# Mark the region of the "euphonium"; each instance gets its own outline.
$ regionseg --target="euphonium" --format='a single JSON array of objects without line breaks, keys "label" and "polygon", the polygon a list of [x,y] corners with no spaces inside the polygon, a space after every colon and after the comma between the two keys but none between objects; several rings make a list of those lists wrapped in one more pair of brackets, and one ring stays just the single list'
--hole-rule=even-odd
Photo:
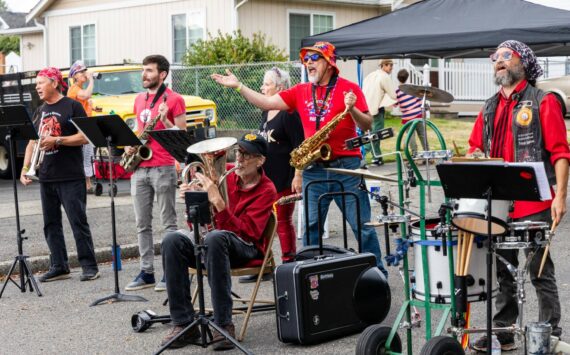
[{"label": "euphonium", "polygon": [[191,186],[198,183],[198,179],[194,179],[194,173],[199,172],[211,179],[217,185],[221,195],[226,205],[229,206],[229,202],[227,190],[227,185],[225,180],[228,175],[239,167],[238,163],[231,169],[226,171],[227,152],[238,140],[231,137],[221,137],[202,141],[194,144],[187,148],[188,153],[194,154],[200,158],[200,161],[195,161],[186,165],[181,174],[184,183]]},{"label": "euphonium", "polygon": [[334,129],[346,115],[348,111],[347,107],[343,112],[337,115],[329,122],[313,135],[304,141],[295,149],[290,154],[290,165],[299,170],[303,170],[306,168],[318,159],[325,160],[329,160],[331,156],[331,148],[329,144],[324,143],[328,138],[330,134]]},{"label": "euphonium", "polygon": [[[163,116],[159,113],[144,129],[137,137],[143,144],[135,147],[136,151],[132,154],[128,154],[127,152],[124,152],[121,158],[120,165],[127,172],[131,172],[135,170],[142,161],[148,160],[152,158],[152,151],[149,147],[145,145],[148,140],[149,136],[149,132],[152,131],[158,122]],[[166,102],[167,96],[165,93],[163,96],[163,102]]]}]

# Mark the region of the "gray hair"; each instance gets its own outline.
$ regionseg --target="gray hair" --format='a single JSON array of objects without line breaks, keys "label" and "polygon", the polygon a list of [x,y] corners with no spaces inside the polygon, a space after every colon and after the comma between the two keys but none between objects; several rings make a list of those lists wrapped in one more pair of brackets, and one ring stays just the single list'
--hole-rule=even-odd
[{"label": "gray hair", "polygon": [[280,88],[284,90],[289,88],[291,84],[290,80],[290,76],[288,72],[284,70],[280,69],[276,67],[274,67],[265,72],[265,77],[268,77],[274,84],[275,82],[276,87]]}]

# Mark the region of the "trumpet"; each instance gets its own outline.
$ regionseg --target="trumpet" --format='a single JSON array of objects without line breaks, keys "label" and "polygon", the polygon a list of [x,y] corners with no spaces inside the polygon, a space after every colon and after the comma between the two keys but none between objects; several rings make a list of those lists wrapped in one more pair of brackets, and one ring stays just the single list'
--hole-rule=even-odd
[{"label": "trumpet", "polygon": [[40,148],[42,140],[51,135],[51,128],[45,125],[42,119],[40,125],[38,132],[39,139],[35,142],[29,169],[24,175],[28,178],[34,180],[39,180],[38,171],[43,160],[44,159],[45,151]]}]

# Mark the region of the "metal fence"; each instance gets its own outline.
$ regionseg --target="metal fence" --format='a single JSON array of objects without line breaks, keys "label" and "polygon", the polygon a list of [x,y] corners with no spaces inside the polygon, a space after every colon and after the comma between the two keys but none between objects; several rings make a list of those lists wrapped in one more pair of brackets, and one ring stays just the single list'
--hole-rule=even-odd
[{"label": "metal fence", "polygon": [[181,94],[199,96],[213,101],[217,104],[218,129],[222,130],[235,129],[242,129],[253,130],[259,128],[261,120],[261,110],[250,104],[237,92],[219,85],[209,77],[214,73],[224,73],[228,68],[245,86],[259,91],[263,81],[264,73],[274,67],[290,72],[292,86],[297,84],[301,77],[301,66],[299,62],[266,62],[258,63],[231,65],[202,66],[186,67],[172,69],[172,88]]}]

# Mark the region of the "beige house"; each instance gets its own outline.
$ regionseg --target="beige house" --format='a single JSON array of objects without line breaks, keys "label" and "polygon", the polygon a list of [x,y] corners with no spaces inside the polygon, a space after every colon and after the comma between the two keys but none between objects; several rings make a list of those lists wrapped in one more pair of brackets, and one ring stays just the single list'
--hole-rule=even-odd
[{"label": "beige house", "polygon": [[393,7],[402,5],[402,0],[179,0],[40,0],[26,17],[26,22],[32,26],[10,30],[10,34],[21,35],[22,70],[34,70],[45,66],[68,67],[77,59],[82,59],[89,65],[98,65],[120,63],[124,61],[141,61],[144,56],[153,53],[163,54],[174,63],[179,63],[190,44],[199,39],[205,39],[208,33],[215,35],[220,31],[225,34],[239,28],[246,37],[259,31],[265,34],[270,41],[290,54],[296,60],[301,38],[334,29],[391,11]]}]

